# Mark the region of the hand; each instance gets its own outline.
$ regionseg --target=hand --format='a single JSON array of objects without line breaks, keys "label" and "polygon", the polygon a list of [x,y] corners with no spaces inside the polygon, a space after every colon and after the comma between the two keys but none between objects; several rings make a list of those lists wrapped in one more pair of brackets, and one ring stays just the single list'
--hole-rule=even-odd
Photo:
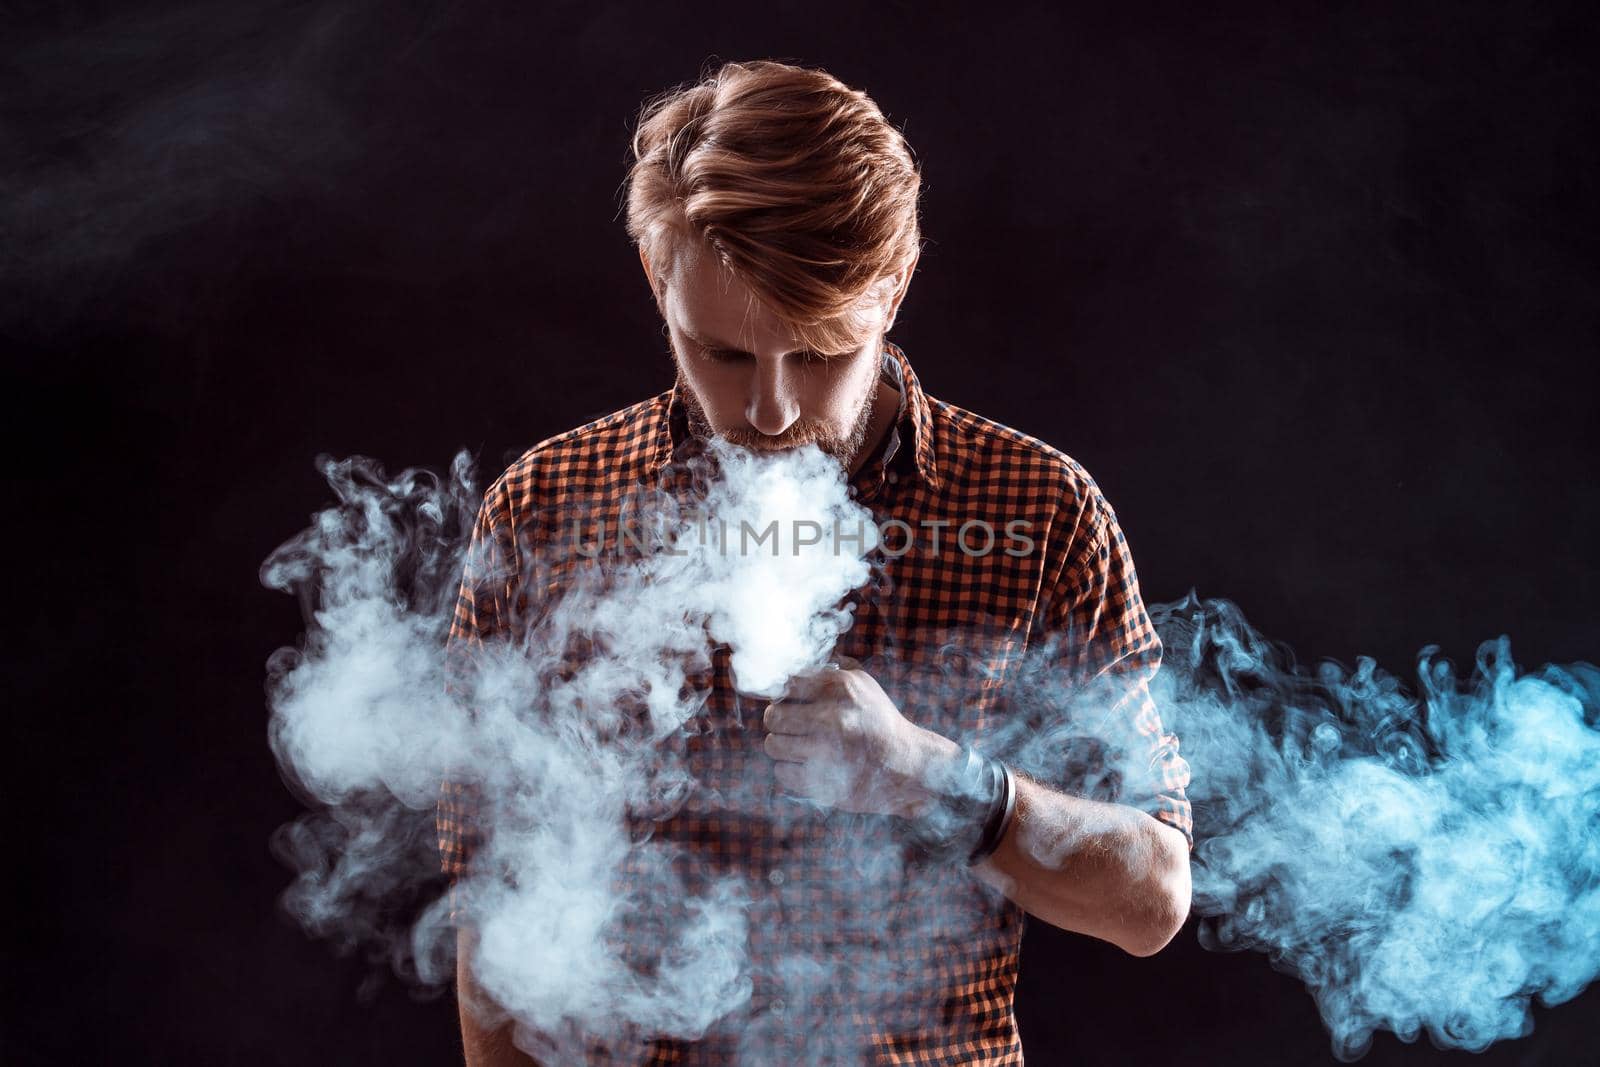
[{"label": "hand", "polygon": [[796,677],[763,714],[763,725],[768,732],[763,748],[774,761],[778,783],[789,793],[850,812],[916,817],[933,797],[926,786],[931,769],[960,755],[956,743],[907,721],[874,678],[850,659],[840,666]]}]

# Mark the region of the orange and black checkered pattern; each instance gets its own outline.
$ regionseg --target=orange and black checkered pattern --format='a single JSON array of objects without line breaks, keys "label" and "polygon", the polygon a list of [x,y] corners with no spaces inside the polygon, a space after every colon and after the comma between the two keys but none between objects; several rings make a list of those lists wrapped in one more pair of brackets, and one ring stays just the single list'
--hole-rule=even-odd
[{"label": "orange and black checkered pattern", "polygon": [[[1030,740],[1006,689],[1026,654],[1049,648],[1062,673],[1090,690],[1117,693],[1105,704],[1140,748],[1130,765],[1150,768],[1148,780],[1124,783],[1117,800],[1139,806],[1192,838],[1187,768],[1148,693],[1162,650],[1139,592],[1129,549],[1110,507],[1089,475],[1071,458],[1032,437],[925,395],[901,348],[886,342],[883,375],[901,394],[899,417],[879,450],[851,479],[852,495],[881,525],[899,519],[918,533],[908,552],[894,540],[873,555],[874,578],[848,598],[855,617],[836,650],[863,663],[911,722],[1006,759]],[[699,788],[670,819],[643,821],[636,838],[678,847],[694,858],[687,879],[739,876],[752,888],[748,960],[754,987],[748,1007],[695,1041],[641,1037],[635,1046],[593,1049],[596,1061],[660,1064],[831,1060],[889,1064],[1021,1064],[1023,1055],[1012,1009],[1023,924],[1023,912],[961,868],[918,867],[899,847],[889,819],[838,813],[778,817],[727,802],[740,785],[770,775],[759,711],[734,693],[725,646],[696,684],[708,694],[702,710],[675,744]],[[575,512],[615,520],[638,485],[684,486],[680,461],[698,448],[674,391],[670,391],[538,444],[518,459],[486,492],[450,634],[450,662],[464,665],[484,643],[519,633],[562,588],[578,560],[550,552]],[[446,782],[437,812],[443,870],[464,873],[483,832],[471,784]],[[952,539],[973,519],[1002,532],[1019,519],[1037,544],[1027,554],[952,552]],[[1041,766],[1034,749],[1021,766],[1030,777],[1064,791],[1084,791],[1076,760]],[[795,984],[796,960],[824,977],[805,983],[800,1004],[782,1001]],[[683,902],[661,901],[650,925],[670,924]],[[613,887],[626,894],[635,871],[625,863]],[[648,942],[652,931],[629,928],[621,941]]]}]

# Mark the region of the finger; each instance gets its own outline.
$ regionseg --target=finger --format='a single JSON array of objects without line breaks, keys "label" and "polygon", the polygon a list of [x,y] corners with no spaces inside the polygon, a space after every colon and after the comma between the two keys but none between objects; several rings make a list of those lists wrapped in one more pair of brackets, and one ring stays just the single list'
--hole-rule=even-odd
[{"label": "finger", "polygon": [[806,736],[776,733],[767,735],[763,742],[763,748],[767,755],[776,761],[791,762],[807,762],[825,755],[829,748],[814,738]]},{"label": "finger", "polygon": [[775,702],[782,701],[794,705],[805,705],[815,702],[821,695],[820,688],[813,685],[793,681],[784,688]]},{"label": "finger", "polygon": [[815,701],[838,681],[839,671],[830,665],[820,669],[806,672],[792,676],[782,691],[780,698],[800,703]]},{"label": "finger", "polygon": [[860,662],[852,657],[841,655],[835,655],[831,660],[842,670],[865,670]]},{"label": "finger", "polygon": [[770,703],[762,715],[762,725],[769,732],[800,735],[815,733],[821,723],[817,712],[819,705],[811,704],[792,705],[784,699]]}]

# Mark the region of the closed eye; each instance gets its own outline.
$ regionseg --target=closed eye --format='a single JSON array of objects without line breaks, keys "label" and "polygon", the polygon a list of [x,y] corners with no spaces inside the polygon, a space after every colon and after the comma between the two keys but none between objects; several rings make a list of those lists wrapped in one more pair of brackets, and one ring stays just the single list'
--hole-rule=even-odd
[{"label": "closed eye", "polygon": [[[753,357],[748,353],[734,350],[702,348],[701,352],[704,357],[714,362],[727,363],[735,363],[749,360]],[[808,350],[795,353],[795,357],[807,365],[819,365],[850,355],[850,353],[823,354]]]}]

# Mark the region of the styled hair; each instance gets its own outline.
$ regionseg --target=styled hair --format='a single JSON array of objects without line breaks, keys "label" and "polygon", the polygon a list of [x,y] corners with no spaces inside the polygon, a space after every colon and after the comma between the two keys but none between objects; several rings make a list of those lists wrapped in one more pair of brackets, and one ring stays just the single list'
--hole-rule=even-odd
[{"label": "styled hair", "polygon": [[648,254],[655,273],[668,277],[679,255],[699,242],[810,348],[833,352],[861,343],[856,313],[885,297],[884,280],[908,263],[921,245],[918,217],[921,177],[908,143],[868,96],[820,70],[764,60],[725,63],[696,84],[667,92],[645,103],[631,144],[634,158],[627,180],[627,233]]}]

